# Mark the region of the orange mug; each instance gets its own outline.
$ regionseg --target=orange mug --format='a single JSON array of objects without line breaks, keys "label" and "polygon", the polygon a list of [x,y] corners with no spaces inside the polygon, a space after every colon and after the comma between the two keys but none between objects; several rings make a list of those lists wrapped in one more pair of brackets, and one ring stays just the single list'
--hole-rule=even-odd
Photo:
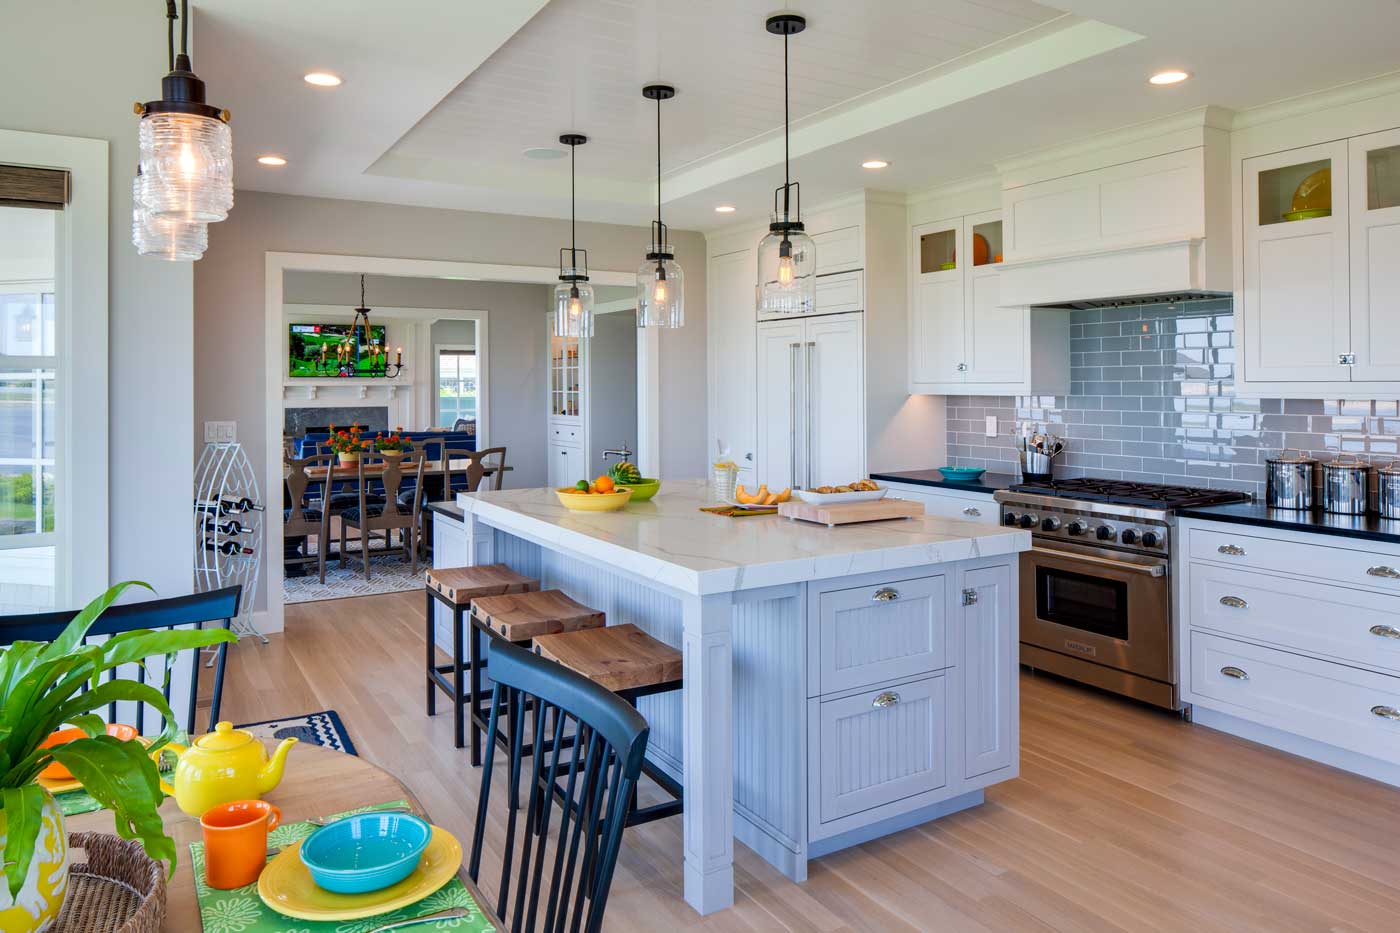
[{"label": "orange mug", "polygon": [[215,806],[204,813],[200,820],[205,844],[205,873],[208,886],[217,889],[232,889],[255,883],[266,864],[268,832],[281,822],[281,810],[276,806],[260,800],[239,800]]}]

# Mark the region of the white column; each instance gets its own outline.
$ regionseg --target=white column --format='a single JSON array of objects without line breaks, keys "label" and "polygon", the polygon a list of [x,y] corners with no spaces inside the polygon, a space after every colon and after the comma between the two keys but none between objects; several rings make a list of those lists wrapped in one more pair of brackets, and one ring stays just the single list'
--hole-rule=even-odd
[{"label": "white column", "polygon": [[683,646],[684,670],[684,893],[686,901],[701,914],[709,914],[733,905],[732,632],[732,594],[685,598]]}]

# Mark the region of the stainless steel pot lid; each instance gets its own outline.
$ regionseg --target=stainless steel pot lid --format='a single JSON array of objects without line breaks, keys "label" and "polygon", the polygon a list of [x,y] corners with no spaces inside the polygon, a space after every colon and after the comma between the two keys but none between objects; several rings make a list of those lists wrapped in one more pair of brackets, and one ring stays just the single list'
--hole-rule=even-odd
[{"label": "stainless steel pot lid", "polygon": [[1400,475],[1400,460],[1390,460],[1377,467],[1377,472],[1390,475]]},{"label": "stainless steel pot lid", "polygon": [[1323,463],[1324,470],[1370,470],[1372,466],[1353,453],[1339,453],[1334,459]]},{"label": "stainless steel pot lid", "polygon": [[[1265,458],[1268,464],[1280,463],[1291,464],[1309,463],[1314,464],[1317,462],[1314,458],[1307,457],[1300,449],[1290,448],[1284,448],[1277,457]],[[1289,456],[1290,452],[1296,456]]]}]

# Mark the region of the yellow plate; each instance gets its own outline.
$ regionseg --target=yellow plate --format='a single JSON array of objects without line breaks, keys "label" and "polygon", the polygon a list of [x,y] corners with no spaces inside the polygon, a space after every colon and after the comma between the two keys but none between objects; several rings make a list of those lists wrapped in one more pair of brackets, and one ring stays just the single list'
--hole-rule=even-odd
[{"label": "yellow plate", "polygon": [[300,842],[286,848],[269,862],[258,880],[258,895],[267,906],[281,915],[309,921],[347,921],[375,916],[407,906],[425,898],[449,882],[461,866],[463,855],[460,843],[447,831],[434,826],[431,838],[417,866],[409,876],[396,884],[377,891],[353,895],[330,892],[317,886],[299,856]]},{"label": "yellow plate", "polygon": [[631,496],[631,490],[625,489],[611,493],[584,494],[561,488],[555,491],[559,500],[568,510],[582,512],[602,512],[618,510],[627,504]]}]

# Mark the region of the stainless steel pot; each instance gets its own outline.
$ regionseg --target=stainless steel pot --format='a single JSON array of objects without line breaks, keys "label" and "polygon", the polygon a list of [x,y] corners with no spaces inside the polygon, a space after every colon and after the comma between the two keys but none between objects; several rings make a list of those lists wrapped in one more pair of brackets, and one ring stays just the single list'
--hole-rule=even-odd
[{"label": "stainless steel pot", "polygon": [[1369,483],[1372,467],[1352,454],[1339,454],[1335,460],[1323,463],[1323,510],[1330,513],[1353,515],[1366,513],[1369,503]]},{"label": "stainless steel pot", "polygon": [[1377,470],[1376,474],[1378,509],[1380,517],[1400,520],[1400,460],[1393,460]]},{"label": "stainless steel pot", "polygon": [[1267,459],[1266,501],[1269,508],[1293,510],[1312,510],[1314,502],[1314,484],[1317,461],[1304,456],[1300,450],[1284,449],[1275,457]]}]

